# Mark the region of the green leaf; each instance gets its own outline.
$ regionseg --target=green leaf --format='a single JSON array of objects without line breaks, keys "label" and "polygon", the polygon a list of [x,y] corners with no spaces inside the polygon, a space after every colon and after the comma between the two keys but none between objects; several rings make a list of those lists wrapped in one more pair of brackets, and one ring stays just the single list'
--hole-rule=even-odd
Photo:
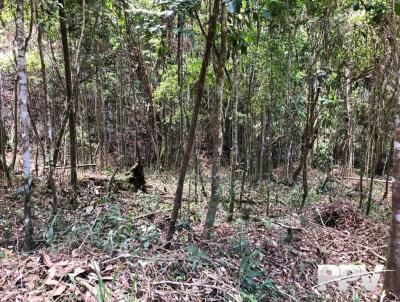
[{"label": "green leaf", "polygon": [[271,18],[271,14],[269,10],[268,11],[267,9],[263,11],[263,14],[262,14],[265,20],[269,20]]},{"label": "green leaf", "polygon": [[394,9],[396,14],[399,16],[400,16],[400,1],[398,0],[396,0],[395,3]]}]

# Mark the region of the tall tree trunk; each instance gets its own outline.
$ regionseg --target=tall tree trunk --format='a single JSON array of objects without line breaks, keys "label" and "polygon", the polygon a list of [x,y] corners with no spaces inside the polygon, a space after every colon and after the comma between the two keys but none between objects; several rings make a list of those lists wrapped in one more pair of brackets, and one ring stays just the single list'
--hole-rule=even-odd
[{"label": "tall tree trunk", "polygon": [[272,124],[271,113],[269,108],[267,108],[266,111],[265,133],[266,137],[265,138],[265,144],[266,166],[265,173],[268,180],[271,179],[272,175],[272,144],[271,146],[272,141],[271,137],[272,133],[271,132],[272,128]]},{"label": "tall tree trunk", "polygon": [[366,215],[368,216],[370,213],[372,205],[372,197],[374,180],[376,163],[378,156],[377,146],[378,146],[376,131],[377,131],[375,127],[373,130],[374,134],[373,135],[373,139],[371,143],[371,150],[370,171],[370,181],[369,186],[368,197],[366,207]]},{"label": "tall tree trunk", "polygon": [[104,139],[105,141],[103,126],[104,125],[103,114],[104,113],[102,109],[103,107],[101,102],[101,98],[99,95],[99,91],[98,84],[99,86],[99,82],[96,78],[93,88],[94,87],[95,104],[96,124],[97,133],[98,141],[99,159],[100,163],[100,169],[104,169],[105,156],[104,151]]},{"label": "tall tree trunk", "polygon": [[180,12],[178,15],[178,28],[180,29],[178,33],[177,50],[178,77],[179,95],[179,108],[180,112],[179,137],[180,141],[179,144],[180,148],[178,154],[183,154],[184,150],[184,118],[183,99],[184,95],[183,94],[183,58],[182,35],[182,31],[184,24],[184,17]]},{"label": "tall tree trunk", "polygon": [[71,107],[69,113],[69,121],[70,143],[70,169],[71,184],[73,188],[74,195],[72,200],[74,201],[76,196],[77,190],[77,183],[76,160],[76,136],[75,113],[74,103],[72,100],[72,78],[70,57],[69,50],[67,31],[66,19],[64,5],[64,0],[59,0],[59,17],[62,45],[64,61],[65,77],[66,83],[66,92],[67,104],[71,103]]},{"label": "tall tree trunk", "polygon": [[[237,47],[234,47],[232,54],[233,66],[233,83],[232,88],[233,92],[232,109],[232,146],[230,162],[231,166],[231,173],[229,197],[230,199],[228,215],[228,222],[233,221],[233,216],[235,204],[235,191],[236,173],[238,158],[238,123],[237,119],[238,103],[238,86],[239,82],[238,75],[238,58]],[[245,170],[243,170],[243,174],[245,174]]]},{"label": "tall tree trunk", "polygon": [[263,107],[261,114],[261,139],[259,161],[259,180],[261,183],[264,179],[265,173],[264,167],[265,169],[265,160],[266,140],[266,133],[265,135],[266,129],[266,117],[265,110],[266,104],[264,104]]},{"label": "tall tree trunk", "polygon": [[[252,101],[252,97],[254,93],[254,87],[253,83],[255,82],[255,72],[253,67],[250,72],[247,93],[246,104],[246,120],[244,133],[245,147],[244,146],[245,152],[245,164],[247,176],[247,179],[251,186],[252,179],[253,165],[252,159],[253,159],[252,149],[253,135],[254,131],[252,115],[252,109],[251,105]],[[241,206],[241,199],[239,203],[239,209]]]},{"label": "tall tree trunk", "polygon": [[92,143],[91,131],[89,117],[89,99],[87,96],[86,84],[85,86],[84,84],[84,95],[83,99],[84,115],[84,122],[86,130],[87,137],[88,139],[90,163],[92,164],[93,162]]},{"label": "tall tree trunk", "polygon": [[359,189],[360,193],[359,204],[358,208],[361,210],[363,205],[363,199],[364,195],[363,188],[363,182],[364,170],[364,166],[362,162],[361,163],[359,175]]},{"label": "tall tree trunk", "polygon": [[285,115],[289,124],[288,134],[287,145],[287,149],[285,159],[285,177],[286,181],[290,181],[289,180],[291,169],[291,156],[292,150],[293,132],[292,127],[294,126],[290,123],[291,115],[291,104],[292,88],[291,84],[292,78],[291,72],[292,66],[292,30],[290,22],[290,5],[289,0],[285,0],[286,5],[287,19],[288,29],[287,27],[288,35],[288,49],[286,65],[287,70],[286,71],[286,89],[285,102],[286,100],[285,109]]},{"label": "tall tree trunk", "polygon": [[303,168],[303,176],[302,180],[303,188],[303,192],[301,206],[301,210],[305,205],[308,194],[308,181],[307,166],[307,162],[308,152],[303,152],[302,158]]},{"label": "tall tree trunk", "polygon": [[[291,137],[288,146],[287,153],[285,157],[286,158],[285,165],[285,175],[286,181],[289,181],[292,164],[291,165],[292,151],[293,140]],[[289,133],[291,133],[291,130],[289,130]]]},{"label": "tall tree trunk", "polygon": [[82,163],[86,163],[86,159],[87,155],[85,151],[85,123],[84,98],[82,87],[80,87],[78,83],[77,88],[81,91],[77,94],[79,95],[78,106],[79,115],[80,133],[80,150],[81,148],[80,155],[78,158],[77,163],[81,162]]},{"label": "tall tree trunk", "polygon": [[[387,198],[389,189],[389,180],[393,163],[393,148],[390,148],[390,151],[387,159],[386,168],[386,173],[385,188],[382,200],[383,201]],[[395,144],[394,143],[393,138],[391,141],[391,145]]]},{"label": "tall tree trunk", "polygon": [[140,160],[140,153],[139,155],[140,150],[138,147],[138,121],[136,111],[137,113],[137,107],[138,102],[134,85],[131,85],[131,87],[133,98],[133,113],[132,115],[133,119],[132,124],[134,125],[133,136],[134,140],[133,145],[133,156],[134,160]]},{"label": "tall tree trunk", "polygon": [[[42,39],[43,33],[43,29],[42,24],[38,24],[37,29],[37,39],[40,59],[41,67],[42,83],[44,103],[45,113],[45,127],[47,134],[47,140],[46,147],[49,147],[49,150],[46,150],[47,157],[49,161],[49,173],[48,180],[52,193],[52,206],[54,216],[57,212],[57,192],[54,180],[54,164],[53,162],[54,150],[53,131],[51,121],[51,111],[48,93],[47,85],[47,81],[46,68],[43,51],[43,43]],[[38,16],[38,7],[36,7],[36,16]]]},{"label": "tall tree trunk", "polygon": [[393,176],[392,191],[392,215],[390,237],[384,282],[384,287],[389,294],[393,294],[399,297],[400,295],[400,221],[400,85],[398,82],[396,101],[395,133],[394,138],[393,152],[394,154],[393,159],[392,178]]},{"label": "tall tree trunk", "polygon": [[347,136],[346,157],[346,163],[345,163],[347,170],[347,174],[351,175],[353,171],[354,161],[354,153],[353,132],[353,126],[352,107],[349,95],[349,83],[346,82],[346,84],[344,88],[344,92],[345,108],[346,112],[347,132]]},{"label": "tall tree trunk", "polygon": [[9,168],[7,164],[6,155],[6,141],[5,124],[3,120],[3,114],[2,116],[3,110],[3,85],[2,76],[2,72],[0,69],[0,149],[1,163],[4,174],[6,179],[7,185],[9,188],[11,185],[11,178]]},{"label": "tall tree trunk", "polygon": [[57,165],[58,157],[62,143],[63,138],[68,119],[72,109],[73,104],[72,100],[70,100],[66,107],[63,117],[61,121],[61,125],[57,135],[55,139],[54,146],[53,163],[55,167]]},{"label": "tall tree trunk", "polygon": [[[397,87],[395,97],[395,131],[393,139],[392,175],[393,180],[392,185],[392,215],[390,235],[390,240],[388,248],[388,254],[385,271],[383,288],[391,295],[394,295],[400,297],[400,221],[400,82],[398,76],[397,81]],[[398,47],[397,44],[397,17],[394,9],[395,2],[394,0],[392,9],[393,13],[393,24],[392,28],[393,32],[393,37],[391,42],[393,57],[393,62],[399,76],[400,72]]]},{"label": "tall tree trunk", "polygon": [[25,195],[24,202],[24,230],[25,232],[23,249],[27,251],[34,249],[34,240],[33,238],[34,232],[32,220],[32,206],[30,186],[30,152],[29,129],[28,96],[26,65],[26,50],[24,24],[24,0],[18,0],[17,7],[17,35],[18,57],[18,68],[19,90],[19,99],[22,136],[23,152],[23,168],[24,190]]},{"label": "tall tree trunk", "polygon": [[18,91],[18,83],[19,79],[18,74],[15,76],[14,83],[14,106],[13,110],[14,114],[13,137],[12,163],[11,161],[10,170],[14,171],[16,160],[18,145],[18,98],[19,100]]},{"label": "tall tree trunk", "polygon": [[321,87],[317,83],[317,89],[318,90],[314,91],[314,86],[315,84],[313,80],[309,80],[309,88],[310,94],[308,98],[307,107],[307,111],[305,124],[302,136],[301,149],[301,154],[300,163],[294,172],[292,178],[292,182],[295,182],[302,169],[307,166],[307,158],[309,153],[313,148],[314,142],[317,137],[318,131],[318,126],[319,125],[315,124],[316,120],[316,108],[319,97],[321,91]]},{"label": "tall tree trunk", "polygon": [[107,114],[108,112],[104,96],[103,83],[103,75],[104,74],[100,73],[99,78],[100,82],[98,83],[101,84],[97,87],[99,87],[100,97],[99,102],[100,100],[101,120],[100,127],[102,138],[103,136],[103,142],[102,147],[103,145],[104,164],[106,167],[108,164],[108,157],[107,159],[108,152],[108,148],[109,144],[106,142],[108,142],[107,121]]},{"label": "tall tree trunk", "polygon": [[[267,179],[270,179],[272,175],[271,158],[272,147],[271,146],[271,131],[272,125],[271,114],[271,108],[274,103],[274,71],[273,69],[274,57],[272,49],[270,52],[270,60],[271,64],[270,73],[269,87],[270,95],[270,104],[266,103],[264,109],[264,145],[264,152],[266,165],[265,166],[265,172]],[[270,34],[271,42],[271,46],[273,50],[273,46],[274,48],[273,41],[272,31]],[[272,30],[270,27],[270,31]]]},{"label": "tall tree trunk", "polygon": [[212,136],[213,140],[212,161],[211,190],[211,195],[206,216],[205,226],[203,232],[203,238],[208,239],[210,235],[210,231],[214,225],[217,209],[220,199],[220,176],[221,156],[223,140],[222,125],[222,101],[224,86],[224,70],[227,54],[227,26],[226,21],[227,15],[225,3],[221,3],[221,47],[219,57],[214,70],[216,74],[216,80],[214,96],[212,119],[213,123]]},{"label": "tall tree trunk", "polygon": [[217,17],[218,17],[220,0],[215,0],[214,3],[213,12],[210,18],[205,50],[198,80],[196,84],[196,92],[193,107],[192,120],[185,152],[182,160],[178,183],[175,195],[173,208],[167,236],[167,242],[166,246],[169,247],[174,234],[179,211],[181,207],[183,190],[187,167],[189,163],[193,146],[195,135],[199,111],[204,92],[204,87],[207,69],[209,64],[211,51],[214,41]]},{"label": "tall tree trunk", "polygon": [[118,122],[120,140],[119,141],[119,149],[120,149],[119,153],[121,157],[121,165],[124,169],[125,165],[126,150],[125,137],[125,113],[124,115],[125,101],[124,103],[125,97],[120,95],[119,100],[118,112],[118,116],[119,124]]}]

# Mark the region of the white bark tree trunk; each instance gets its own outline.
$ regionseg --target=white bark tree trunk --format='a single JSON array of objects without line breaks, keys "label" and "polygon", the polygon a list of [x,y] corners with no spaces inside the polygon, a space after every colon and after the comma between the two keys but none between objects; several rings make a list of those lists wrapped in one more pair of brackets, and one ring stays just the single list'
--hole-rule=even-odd
[{"label": "white bark tree trunk", "polygon": [[28,109],[28,93],[27,84],[26,61],[26,56],[25,58],[26,51],[24,27],[24,0],[18,0],[17,7],[17,35],[18,57],[19,99],[22,137],[23,153],[23,173],[25,197],[24,202],[24,224],[25,236],[23,249],[27,251],[34,249],[33,232],[33,227],[31,211],[32,207],[31,201],[30,182],[30,152],[29,129],[30,127]]}]

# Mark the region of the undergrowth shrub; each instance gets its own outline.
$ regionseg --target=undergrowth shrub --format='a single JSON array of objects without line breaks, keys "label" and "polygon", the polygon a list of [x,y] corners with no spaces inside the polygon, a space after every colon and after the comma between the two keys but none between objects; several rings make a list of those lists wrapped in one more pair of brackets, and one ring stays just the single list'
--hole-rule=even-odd
[{"label": "undergrowth shrub", "polygon": [[[390,224],[392,215],[391,204],[386,201],[387,202],[380,202],[380,199],[377,200],[379,201],[373,200],[371,204],[370,218],[371,218],[373,222],[378,223],[384,223],[388,225]],[[365,198],[363,205],[363,212],[365,213],[366,204],[366,200]]]},{"label": "undergrowth shrub", "polygon": [[334,145],[335,144],[330,141],[323,141],[318,143],[317,147],[315,148],[314,155],[313,160],[314,158],[313,164],[314,162],[315,167],[323,171],[327,171],[332,166],[333,162],[333,151]]},{"label": "undergrowth shrub", "polygon": [[259,301],[267,297],[279,297],[280,294],[273,280],[267,277],[265,270],[262,266],[260,260],[263,256],[263,252],[257,248],[253,248],[247,238],[244,237],[243,230],[243,221],[238,226],[238,230],[239,238],[233,241],[230,253],[240,257],[240,265],[238,273],[237,281],[240,288],[243,301]]},{"label": "undergrowth shrub", "polygon": [[191,266],[192,270],[196,270],[199,268],[206,266],[210,262],[210,258],[207,253],[195,245],[191,243],[188,247],[188,260]]},{"label": "undergrowth shrub", "polygon": [[119,205],[111,204],[106,207],[106,209],[98,213],[96,218],[93,219],[89,224],[84,222],[73,226],[67,236],[68,241],[75,243],[79,243],[83,240],[95,247],[110,254],[117,250],[125,250],[133,253],[141,249],[147,249],[160,242],[161,230],[147,220],[135,220],[132,215],[126,215],[121,212]]},{"label": "undergrowth shrub", "polygon": [[[294,208],[300,208],[301,206],[303,193],[303,189],[301,185],[296,185],[290,192],[288,198],[290,202],[291,207]],[[304,206],[306,207],[319,200],[320,196],[318,189],[319,188],[311,187],[309,190]]]},{"label": "undergrowth shrub", "polygon": [[321,182],[317,189],[319,194],[328,194],[335,191],[337,188],[337,184],[335,180],[331,177],[330,177],[325,181]]}]

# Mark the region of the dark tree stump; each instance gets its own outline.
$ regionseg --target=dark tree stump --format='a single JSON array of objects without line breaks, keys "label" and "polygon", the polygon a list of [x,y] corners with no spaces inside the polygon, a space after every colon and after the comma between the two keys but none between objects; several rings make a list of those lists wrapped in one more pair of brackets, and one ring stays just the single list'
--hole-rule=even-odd
[{"label": "dark tree stump", "polygon": [[144,173],[144,169],[140,162],[138,161],[130,170],[128,173],[128,182],[134,186],[135,190],[136,191],[140,190],[144,192],[145,193],[147,193],[146,184]]}]

